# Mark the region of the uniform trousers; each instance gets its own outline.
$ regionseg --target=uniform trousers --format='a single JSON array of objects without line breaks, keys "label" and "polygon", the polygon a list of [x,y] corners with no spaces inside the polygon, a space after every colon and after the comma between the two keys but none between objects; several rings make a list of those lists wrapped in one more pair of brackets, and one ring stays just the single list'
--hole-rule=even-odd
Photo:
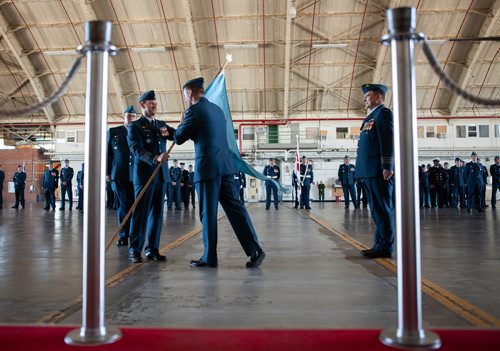
[{"label": "uniform trousers", "polygon": [[61,208],[64,209],[65,207],[66,193],[68,194],[69,204],[70,209],[72,208],[73,204],[73,200],[72,187],[71,183],[67,183],[66,185],[61,185]]},{"label": "uniform trousers", "polygon": [[496,195],[497,191],[500,191],[500,183],[497,181],[496,183],[494,179],[493,182],[492,187],[491,202],[492,207],[495,207],[496,205]]},{"label": "uniform trousers", "polygon": [[218,261],[217,252],[217,221],[218,203],[219,201],[246,255],[250,256],[260,249],[257,236],[249,215],[244,205],[239,198],[239,190],[234,178],[234,174],[228,174],[201,181],[196,183],[196,188],[199,200],[199,209],[200,219],[202,223],[202,232],[204,247],[204,252],[201,258],[202,261],[212,265],[216,265]]},{"label": "uniform trousers", "polygon": [[393,202],[392,198],[394,193],[394,181],[393,177],[386,181],[382,176],[375,177],[363,178],[367,197],[372,217],[377,227],[375,233],[373,251],[393,252],[394,236],[394,223]]},{"label": "uniform trousers", "polygon": [[266,188],[266,208],[268,209],[270,208],[271,200],[271,191],[273,198],[274,202],[274,206],[277,210],[279,201],[278,196],[278,190],[277,186],[270,181],[266,180],[265,184]]},{"label": "uniform trousers", "polygon": [[462,186],[452,186],[452,199],[451,206],[454,208],[458,207],[459,199],[460,197],[460,207],[465,209],[466,205],[465,200],[464,187]]},{"label": "uniform trousers", "polygon": [[46,188],[45,190],[45,194],[46,204],[45,209],[49,209],[51,206],[54,210],[55,208],[55,188]]},{"label": "uniform trousers", "polygon": [[308,209],[310,208],[310,188],[311,188],[310,184],[306,185],[305,184],[301,186],[300,201],[300,208],[306,207],[304,208]]},{"label": "uniform trousers", "polygon": [[171,209],[172,207],[172,203],[175,202],[175,208],[177,209],[181,209],[181,188],[180,183],[176,182],[176,186],[171,183],[170,184],[170,191],[168,199],[168,208]]},{"label": "uniform trousers", "polygon": [[22,187],[15,187],[15,199],[16,197],[15,205],[16,207],[19,206],[19,202],[23,208],[25,205],[25,200],[24,196],[25,188],[24,186]]},{"label": "uniform trousers", "polygon": [[345,208],[349,208],[350,202],[350,196],[352,199],[352,201],[355,208],[357,208],[359,205],[356,199],[356,195],[355,186],[353,185],[342,185],[343,192],[345,201]]},{"label": "uniform trousers", "polygon": [[[116,199],[118,199],[118,204],[119,206],[117,212],[118,222],[119,226],[123,220],[126,216],[133,204],[135,199],[134,192],[134,187],[132,182],[123,180],[112,180],[111,185]],[[130,217],[127,223],[123,227],[118,236],[123,239],[129,238],[130,222]]]},{"label": "uniform trousers", "polygon": [[445,203],[445,198],[444,200],[445,195],[444,188],[444,184],[439,184],[439,183],[433,186],[430,186],[430,192],[431,206],[435,207],[437,203],[439,208],[443,208]]}]

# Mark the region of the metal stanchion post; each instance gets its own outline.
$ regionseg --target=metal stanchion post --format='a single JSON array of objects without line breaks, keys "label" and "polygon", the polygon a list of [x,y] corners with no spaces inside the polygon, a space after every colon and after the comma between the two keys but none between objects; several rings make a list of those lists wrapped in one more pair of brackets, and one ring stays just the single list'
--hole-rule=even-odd
[{"label": "metal stanchion post", "polygon": [[108,73],[108,66],[109,54],[116,54],[116,49],[110,44],[111,34],[111,21],[92,21],[86,23],[85,30],[86,45],[81,49],[86,52],[87,62],[87,71],[85,133],[85,168],[84,189],[86,198],[84,204],[83,261],[83,285],[82,324],[81,328],[71,331],[65,338],[66,344],[79,345],[97,345],[111,343],[121,338],[121,332],[116,328],[105,326],[105,241],[105,213],[106,143],[107,99]]},{"label": "metal stanchion post", "polygon": [[438,348],[442,345],[439,336],[422,328],[421,297],[420,226],[418,179],[416,164],[418,160],[418,152],[417,139],[415,133],[417,129],[416,98],[416,86],[414,64],[414,52],[416,13],[415,8],[396,8],[387,10],[387,23],[389,34],[383,37],[383,41],[386,45],[390,41],[391,49],[393,94],[394,108],[394,121],[396,181],[396,215],[397,249],[398,305],[398,326],[396,330],[386,330],[381,333],[380,339],[384,344],[397,347],[430,348]]}]

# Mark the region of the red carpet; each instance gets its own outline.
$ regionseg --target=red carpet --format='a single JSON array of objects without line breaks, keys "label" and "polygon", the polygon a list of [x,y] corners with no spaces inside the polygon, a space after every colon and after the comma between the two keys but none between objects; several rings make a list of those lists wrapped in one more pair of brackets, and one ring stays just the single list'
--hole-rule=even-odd
[{"label": "red carpet", "polygon": [[[0,351],[21,351],[30,350],[37,351],[86,350],[155,351],[159,350],[166,351],[176,350],[183,351],[226,351],[230,350],[245,351],[312,351],[316,350],[353,351],[367,350],[371,351],[384,350],[395,350],[381,344],[378,340],[379,330],[194,330],[122,328],[123,338],[114,344],[94,347],[79,347],[66,345],[63,340],[67,332],[75,328],[65,327],[45,327],[3,326],[0,330]],[[451,351],[500,351],[500,330],[437,330],[444,344],[440,350]]]}]

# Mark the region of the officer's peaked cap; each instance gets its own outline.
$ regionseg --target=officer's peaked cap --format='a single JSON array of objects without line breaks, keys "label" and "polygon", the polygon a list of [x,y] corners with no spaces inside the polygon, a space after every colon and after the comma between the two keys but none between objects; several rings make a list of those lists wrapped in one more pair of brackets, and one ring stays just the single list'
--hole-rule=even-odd
[{"label": "officer's peaked cap", "polygon": [[455,157],[455,162],[460,162],[461,160],[461,159],[457,157],[456,159]]},{"label": "officer's peaked cap", "polygon": [[174,159],[173,162],[178,162],[178,160],[176,159]]},{"label": "officer's peaked cap", "polygon": [[184,162],[180,162],[180,165],[185,165],[185,163]]},{"label": "officer's peaked cap", "polygon": [[139,103],[143,101],[150,100],[156,100],[156,98],[154,90],[150,90],[145,92],[139,97],[138,101]]},{"label": "officer's peaked cap", "polygon": [[434,163],[436,161],[440,162],[440,159],[438,158],[434,158],[433,161]]},{"label": "officer's peaked cap", "polygon": [[494,160],[500,159],[500,155],[499,157],[498,155],[494,157]]},{"label": "officer's peaked cap", "polygon": [[189,86],[193,86],[193,85],[199,88],[203,88],[204,82],[204,78],[202,77],[197,77],[199,78],[195,78],[188,81],[183,85],[183,89]]},{"label": "officer's peaked cap", "polygon": [[363,94],[365,94],[369,91],[378,90],[382,91],[384,94],[386,93],[388,89],[385,85],[381,84],[367,83],[369,84],[365,84],[361,87]]},{"label": "officer's peaked cap", "polygon": [[69,159],[65,159],[64,162],[69,162]]},{"label": "officer's peaked cap", "polygon": [[129,105],[124,111],[124,113],[137,114],[137,113],[133,105]]},{"label": "officer's peaked cap", "polygon": [[345,154],[344,159],[349,159],[349,157],[350,156],[346,155]]},{"label": "officer's peaked cap", "polygon": [[273,161],[274,159],[275,158],[271,157],[270,156],[269,161]]},{"label": "officer's peaked cap", "polygon": [[477,154],[474,150],[471,154],[471,156],[477,156]]}]

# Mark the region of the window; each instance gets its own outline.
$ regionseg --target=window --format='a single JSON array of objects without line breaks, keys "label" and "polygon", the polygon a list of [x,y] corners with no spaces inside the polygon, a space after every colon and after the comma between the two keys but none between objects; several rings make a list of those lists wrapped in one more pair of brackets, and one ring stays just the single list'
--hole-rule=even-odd
[{"label": "window", "polygon": [[235,139],[238,140],[238,129],[234,129],[234,131]]},{"label": "window", "polygon": [[85,130],[80,130],[78,131],[77,132],[77,142],[80,143],[84,143],[85,141]]},{"label": "window", "polygon": [[360,128],[358,127],[351,127],[350,130],[350,135],[351,139],[356,140],[358,140],[360,136]]},{"label": "window", "polygon": [[66,142],[70,143],[74,143],[76,140],[76,136],[74,131],[67,131],[66,134]]},{"label": "window", "polygon": [[327,137],[328,133],[328,131],[326,130],[320,130],[320,137],[322,142],[326,142]]},{"label": "window", "polygon": [[255,140],[255,128],[253,127],[244,127],[246,128],[242,128],[243,138],[243,140]]},{"label": "window", "polygon": [[459,138],[466,138],[466,126],[464,125],[462,126],[456,126],[456,137]]},{"label": "window", "polygon": [[475,125],[472,125],[468,126],[468,137],[477,137],[477,127]]},{"label": "window", "polygon": [[278,142],[278,126],[269,126],[268,129],[268,143],[271,144],[277,144]]},{"label": "window", "polygon": [[490,137],[489,136],[489,125],[479,125],[479,137],[486,138]]},{"label": "window", "polygon": [[500,125],[496,125],[494,126],[495,132],[495,137],[500,137]]},{"label": "window", "polygon": [[434,138],[435,136],[434,126],[427,126],[426,129],[426,138]]},{"label": "window", "polygon": [[339,139],[347,139],[348,137],[348,128],[343,128],[344,127],[340,128],[336,128],[336,138]]},{"label": "window", "polygon": [[417,132],[418,138],[424,138],[425,136],[424,132],[424,128],[423,126],[419,126],[418,128],[417,126]]},{"label": "window", "polygon": [[437,128],[437,132],[436,137],[440,139],[445,139],[447,136],[447,126],[439,126],[438,124]]}]

